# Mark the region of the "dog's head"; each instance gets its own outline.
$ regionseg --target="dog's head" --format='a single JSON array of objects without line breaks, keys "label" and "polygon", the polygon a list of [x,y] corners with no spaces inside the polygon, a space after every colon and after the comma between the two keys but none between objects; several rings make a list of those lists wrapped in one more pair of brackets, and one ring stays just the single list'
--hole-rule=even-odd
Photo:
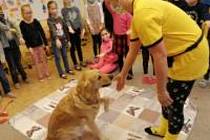
[{"label": "dog's head", "polygon": [[97,70],[87,70],[83,72],[82,72],[80,76],[80,78],[78,84],[78,88],[85,89],[86,91],[89,90],[97,90],[102,87],[105,87],[111,85],[111,84],[113,77],[112,75],[107,74],[103,74],[101,73]]},{"label": "dog's head", "polygon": [[111,84],[113,77],[112,75],[107,74],[103,74],[101,73],[97,70],[88,70],[81,73],[79,81],[77,87],[76,86],[77,90],[78,94],[79,94],[85,98],[87,99],[92,98],[94,98],[94,96],[99,96],[97,95],[96,95],[101,87],[105,87],[111,85]]}]

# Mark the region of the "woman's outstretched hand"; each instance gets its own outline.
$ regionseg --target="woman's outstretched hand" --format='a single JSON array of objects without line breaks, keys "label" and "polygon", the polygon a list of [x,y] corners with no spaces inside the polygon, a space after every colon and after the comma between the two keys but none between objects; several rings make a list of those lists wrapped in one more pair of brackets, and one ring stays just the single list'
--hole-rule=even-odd
[{"label": "woman's outstretched hand", "polygon": [[115,80],[117,82],[116,87],[117,90],[120,91],[124,88],[126,79],[125,77],[127,77],[121,73],[120,73],[114,78],[114,82]]}]

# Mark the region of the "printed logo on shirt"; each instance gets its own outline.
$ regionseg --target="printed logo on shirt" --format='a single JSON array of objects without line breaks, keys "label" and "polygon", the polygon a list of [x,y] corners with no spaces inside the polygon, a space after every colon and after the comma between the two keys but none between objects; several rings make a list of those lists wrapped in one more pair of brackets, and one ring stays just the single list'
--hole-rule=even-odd
[{"label": "printed logo on shirt", "polygon": [[198,21],[199,20],[198,13],[195,11],[187,11],[187,14],[190,15],[193,20]]},{"label": "printed logo on shirt", "polygon": [[56,26],[56,31],[58,36],[63,36],[64,34],[64,32],[61,24],[59,23],[57,23]]},{"label": "printed logo on shirt", "polygon": [[78,18],[78,13],[76,11],[73,11],[68,13],[69,15],[70,21],[73,22]]}]

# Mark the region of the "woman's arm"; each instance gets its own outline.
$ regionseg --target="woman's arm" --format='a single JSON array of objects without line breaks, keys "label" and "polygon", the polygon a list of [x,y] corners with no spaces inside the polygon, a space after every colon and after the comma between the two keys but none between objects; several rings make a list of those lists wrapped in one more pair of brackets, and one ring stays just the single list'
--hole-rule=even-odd
[{"label": "woman's arm", "polygon": [[122,68],[121,74],[123,75],[123,79],[124,78],[127,76],[128,72],[132,66],[134,62],[135,61],[139,51],[141,45],[140,41],[134,41],[136,42],[131,42],[130,44],[129,51],[126,58],[123,69]]}]

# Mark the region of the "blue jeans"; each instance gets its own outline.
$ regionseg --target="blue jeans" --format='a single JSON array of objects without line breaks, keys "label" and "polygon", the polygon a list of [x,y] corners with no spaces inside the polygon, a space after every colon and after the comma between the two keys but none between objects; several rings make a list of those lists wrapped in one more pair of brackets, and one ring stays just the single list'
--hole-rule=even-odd
[{"label": "blue jeans", "polygon": [[0,80],[5,94],[9,93],[11,91],[10,87],[9,82],[3,69],[3,67],[0,63]]},{"label": "blue jeans", "polygon": [[64,74],[64,72],[60,62],[60,57],[62,57],[64,66],[65,68],[65,70],[67,73],[70,69],[68,60],[67,55],[66,45],[64,43],[63,45],[60,49],[56,47],[57,46],[53,44],[52,47],[54,55],[55,62],[57,69],[58,72],[60,76],[63,74]]}]

